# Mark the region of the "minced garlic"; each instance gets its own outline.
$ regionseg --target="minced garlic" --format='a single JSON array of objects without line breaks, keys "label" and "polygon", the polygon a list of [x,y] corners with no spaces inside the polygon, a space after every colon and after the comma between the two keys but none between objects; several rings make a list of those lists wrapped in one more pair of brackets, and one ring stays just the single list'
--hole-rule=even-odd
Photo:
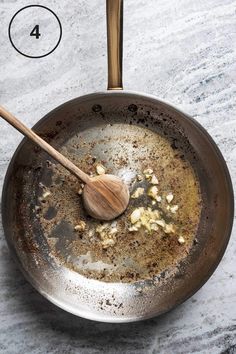
[{"label": "minced garlic", "polygon": [[128,228],[128,231],[133,232],[139,231],[138,230],[138,228],[134,226],[132,226]]},{"label": "minced garlic", "polygon": [[135,224],[141,217],[142,213],[144,209],[145,208],[140,207],[142,208],[138,208],[134,210],[130,216],[131,224]]},{"label": "minced garlic", "polygon": [[84,231],[86,226],[86,223],[85,222],[81,220],[80,222],[79,220],[79,222],[74,228],[75,231]]},{"label": "minced garlic", "polygon": [[95,231],[97,232],[101,240],[102,247],[105,249],[106,249],[115,245],[116,241],[116,237],[115,236],[118,231],[117,227],[116,229],[116,224],[112,223],[113,224],[106,223],[104,224],[100,224],[97,226]]},{"label": "minced garlic", "polygon": [[158,188],[155,186],[153,186],[149,188],[147,192],[147,195],[154,199],[156,199],[156,198],[158,195]]},{"label": "minced garlic", "polygon": [[100,164],[99,163],[96,167],[96,171],[98,175],[101,175],[106,173],[106,170],[104,166]]},{"label": "minced garlic", "polygon": [[152,179],[153,171],[151,168],[148,168],[144,170],[143,173],[145,177],[146,180],[150,181]]},{"label": "minced garlic", "polygon": [[174,197],[172,193],[168,193],[170,194],[167,194],[166,199],[168,203],[172,203],[170,202],[172,201]]},{"label": "minced garlic", "polygon": [[[175,233],[176,231],[174,225],[171,223],[167,224],[165,220],[161,218],[161,216],[158,210],[154,210],[150,207],[137,207],[130,215],[130,220],[131,226],[127,229],[131,232],[136,232],[142,227],[146,228],[145,232],[158,231],[159,227],[167,234]],[[158,203],[162,202],[162,196],[158,194],[159,190],[157,186],[159,183],[158,179],[151,168],[147,168],[143,171],[143,175],[137,175],[136,177],[137,181],[143,181],[144,177],[148,181],[149,187],[146,193],[151,199],[151,205],[154,206]],[[165,197],[168,204],[165,208],[171,212],[171,213],[175,214],[179,208],[178,205],[172,205],[170,204],[174,198],[173,192],[169,192]],[[131,196],[132,200],[138,198],[144,194],[144,188],[138,187]]]},{"label": "minced garlic", "polygon": [[159,229],[157,224],[155,223],[151,223],[150,225],[150,229],[154,231],[157,231]]},{"label": "minced garlic", "polygon": [[44,199],[48,197],[50,194],[51,196],[51,192],[49,191],[45,191],[42,196],[42,199]]},{"label": "minced garlic", "polygon": [[138,187],[135,191],[131,196],[132,200],[133,199],[139,198],[142,194],[143,196],[144,190],[144,188]]},{"label": "minced garlic", "polygon": [[83,191],[83,189],[81,188],[78,190],[78,194],[81,195],[82,195]]},{"label": "minced garlic", "polygon": [[184,244],[185,242],[185,240],[183,236],[179,236],[178,240],[179,244]]},{"label": "minced garlic", "polygon": [[139,175],[136,176],[137,180],[137,181],[141,182],[139,181],[143,181],[143,176],[139,174]]},{"label": "minced garlic", "polygon": [[158,226],[162,227],[165,233],[173,233],[175,232],[174,228],[172,224],[166,224],[166,222],[162,219],[160,219],[160,215],[158,210],[152,210],[149,206],[146,210],[143,206],[139,208],[135,209],[131,215],[130,216],[130,220],[132,225],[129,229],[130,232],[138,231],[142,226],[149,232],[153,230],[156,231],[158,230]]},{"label": "minced garlic", "polygon": [[154,175],[153,175],[150,181],[151,184],[154,185],[160,184],[159,183],[159,182],[156,176]]},{"label": "minced garlic", "polygon": [[148,168],[144,170],[143,173],[144,174],[153,174],[153,170],[150,168]]},{"label": "minced garlic", "polygon": [[115,245],[116,241],[117,240],[110,238],[106,238],[108,239],[104,239],[101,243],[103,247],[103,249],[108,249],[106,248],[111,247]]},{"label": "minced garlic", "polygon": [[171,233],[175,233],[175,230],[173,225],[171,224],[166,224],[164,228],[164,232],[167,234]]},{"label": "minced garlic", "polygon": [[175,206],[171,206],[170,209],[171,213],[174,213],[174,215],[177,211],[179,207],[177,206],[179,205],[173,205]]},{"label": "minced garlic", "polygon": [[163,229],[166,225],[166,224],[164,220],[162,219],[158,220],[156,220],[156,224],[162,227]]}]

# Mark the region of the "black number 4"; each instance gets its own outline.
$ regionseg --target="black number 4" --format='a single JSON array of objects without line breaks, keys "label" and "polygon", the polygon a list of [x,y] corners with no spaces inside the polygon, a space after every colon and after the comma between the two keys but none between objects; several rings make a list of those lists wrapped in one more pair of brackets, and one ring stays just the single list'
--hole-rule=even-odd
[{"label": "black number 4", "polygon": [[33,29],[30,34],[30,36],[35,36],[37,40],[41,35],[39,32],[39,25],[36,25]]}]

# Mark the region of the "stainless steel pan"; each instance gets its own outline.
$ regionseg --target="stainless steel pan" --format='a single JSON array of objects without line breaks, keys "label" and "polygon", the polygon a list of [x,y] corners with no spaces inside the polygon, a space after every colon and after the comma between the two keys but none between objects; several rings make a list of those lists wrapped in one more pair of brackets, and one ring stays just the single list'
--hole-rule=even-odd
[{"label": "stainless steel pan", "polygon": [[[218,148],[207,132],[194,120],[176,108],[150,95],[123,91],[122,80],[122,8],[123,4],[121,0],[107,0],[108,56],[108,91],[86,95],[65,103],[51,111],[34,126],[34,130],[88,172],[93,168],[93,159],[105,163],[110,172],[120,175],[128,180],[145,167],[150,165],[162,174],[163,182],[169,178],[165,174],[164,161],[171,156],[190,165],[200,185],[201,203],[201,212],[195,236],[185,253],[176,253],[175,244],[167,241],[168,267],[156,272],[156,263],[146,269],[143,262],[147,252],[157,258],[161,250],[146,243],[145,247],[135,242],[134,236],[124,232],[117,237],[117,246],[122,256],[125,252],[126,260],[132,259],[132,254],[139,256],[141,273],[146,276],[130,275],[130,279],[114,276],[110,282],[106,274],[98,279],[93,279],[93,272],[85,276],[72,256],[78,236],[74,231],[72,221],[78,216],[82,217],[88,225],[93,225],[94,221],[85,215],[76,192],[78,182],[64,171],[42,151],[33,145],[28,139],[24,139],[13,156],[5,178],[2,199],[2,215],[5,234],[10,248],[23,273],[33,286],[50,301],[67,311],[79,316],[99,321],[114,322],[125,322],[141,320],[159,315],[171,309],[184,301],[193,294],[206,282],[217,266],[222,257],[229,239],[233,217],[233,195],[231,181],[226,164]],[[164,139],[170,143],[169,157],[160,150],[159,139]],[[51,191],[50,201],[55,207],[50,207],[44,199],[45,188]],[[89,247],[89,238],[81,240],[78,247]],[[187,175],[183,171],[181,183],[187,183]],[[129,211],[121,218],[127,218]],[[173,172],[177,171],[173,165]]]}]

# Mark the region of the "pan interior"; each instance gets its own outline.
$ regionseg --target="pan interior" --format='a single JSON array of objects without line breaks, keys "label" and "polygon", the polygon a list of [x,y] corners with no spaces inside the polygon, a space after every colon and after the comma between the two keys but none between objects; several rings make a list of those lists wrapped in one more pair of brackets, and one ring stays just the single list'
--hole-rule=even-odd
[{"label": "pan interior", "polygon": [[[123,282],[136,281],[153,278],[164,274],[166,270],[175,267],[189,252],[195,239],[200,218],[201,204],[200,187],[195,173],[191,165],[185,156],[183,149],[177,149],[172,138],[164,135],[162,131],[158,133],[147,127],[117,121],[113,124],[112,118],[110,123],[101,123],[96,121],[93,126],[81,131],[74,131],[74,135],[64,144],[60,151],[88,174],[96,174],[96,166],[105,166],[107,173],[121,176],[129,185],[131,196],[139,188],[144,188],[143,194],[137,198],[131,198],[129,206],[125,213],[113,222],[105,223],[89,218],[84,211],[82,203],[82,197],[78,195],[81,185],[77,179],[66,172],[64,168],[58,165],[49,164],[40,183],[42,193],[39,197],[36,206],[37,216],[45,238],[50,248],[50,254],[54,261],[90,278],[113,282]],[[141,207],[158,211],[160,215],[157,221],[161,224],[163,219],[168,226],[173,225],[174,231],[166,234],[164,225],[151,224],[155,230],[148,230],[142,227],[137,231],[131,231],[130,214]],[[158,188],[159,202],[154,202],[147,194],[151,187]],[[150,181],[151,175],[158,178],[158,185],[152,185]],[[150,176],[142,171],[153,169]],[[173,195],[173,201],[167,203],[168,196]],[[181,235],[185,241],[182,245],[178,240]],[[49,186],[47,178],[49,173],[51,174]],[[81,221],[85,230],[80,230]]]},{"label": "pan interior", "polygon": [[[168,310],[185,299],[199,287],[211,273],[221,257],[229,236],[232,218],[232,193],[226,167],[220,153],[204,130],[193,121],[177,110],[155,99],[130,93],[103,93],[81,97],[69,102],[54,110],[38,123],[34,130],[88,173],[95,173],[96,163],[102,163],[108,172],[119,175],[129,183],[131,192],[140,186],[146,190],[151,184],[145,180],[137,182],[136,175],[151,167],[159,181],[158,187],[164,204],[152,206],[164,214],[166,222],[177,226],[178,233],[164,235],[157,232],[149,233],[142,232],[136,233],[127,232],[130,213],[137,207],[148,207],[151,201],[145,195],[131,201],[129,209],[116,221],[119,225],[114,247],[103,248],[99,236],[93,233],[97,222],[85,215],[81,203],[81,197],[77,193],[80,188],[79,182],[25,138],[9,167],[3,192],[3,224],[8,243],[26,276],[39,291],[59,306],[80,316],[105,321],[129,321],[150,317]],[[171,192],[175,195],[173,201],[179,208],[176,214],[166,213],[166,195]],[[84,234],[73,229],[82,220],[86,222],[86,228]],[[181,233],[186,242],[180,245],[177,238]]]}]

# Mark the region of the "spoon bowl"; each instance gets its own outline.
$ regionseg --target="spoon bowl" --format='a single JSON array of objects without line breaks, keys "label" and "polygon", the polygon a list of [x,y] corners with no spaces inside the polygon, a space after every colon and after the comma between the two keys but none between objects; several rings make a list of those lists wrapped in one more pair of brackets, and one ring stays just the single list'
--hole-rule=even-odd
[{"label": "spoon bowl", "polygon": [[107,174],[102,175],[90,178],[90,180],[85,186],[83,190],[83,198],[84,206],[88,214],[93,217],[100,220],[112,220],[122,214],[126,209],[128,205],[129,201],[129,191],[127,185],[118,177],[113,175]]}]

